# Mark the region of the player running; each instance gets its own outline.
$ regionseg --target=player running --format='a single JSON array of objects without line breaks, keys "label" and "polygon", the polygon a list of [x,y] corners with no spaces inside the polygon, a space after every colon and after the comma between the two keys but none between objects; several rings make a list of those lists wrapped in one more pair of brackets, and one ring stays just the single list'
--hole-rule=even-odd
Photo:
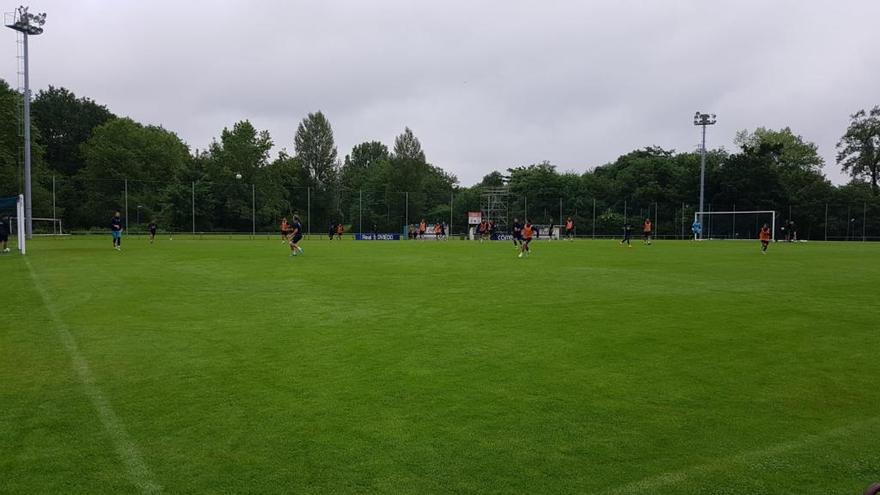
[{"label": "player running", "polygon": [[148,224],[149,240],[150,244],[154,243],[157,231],[157,224],[155,220],[155,219]]},{"label": "player running", "polygon": [[418,238],[423,241],[426,232],[427,230],[427,225],[425,219],[422,219],[418,227]]},{"label": "player running", "polygon": [[114,215],[111,220],[111,232],[113,240],[113,246],[115,250],[121,251],[121,240],[123,228],[122,223],[120,211],[116,211]]},{"label": "player running", "polygon": [[567,217],[566,223],[565,224],[566,234],[566,238],[570,241],[574,239],[574,226],[573,221],[571,217]]},{"label": "player running", "polygon": [[652,223],[650,218],[646,218],[643,225],[643,242],[647,245],[651,245],[652,231]]},{"label": "player running", "polygon": [[621,245],[626,244],[630,248],[632,247],[631,242],[631,237],[633,228],[631,224],[626,223],[623,228],[624,232],[624,236],[620,243]]},{"label": "player running", "polygon": [[530,256],[530,243],[533,237],[534,233],[533,227],[527,218],[524,225],[522,229],[522,242],[520,248],[520,252],[517,256],[522,259],[524,253],[526,256]]},{"label": "player running", "polygon": [[342,240],[342,236],[344,232],[344,228],[342,224],[340,223],[336,225],[336,234],[337,240]]},{"label": "player running", "polygon": [[517,218],[514,218],[512,227],[512,231],[513,245],[518,250],[522,243],[522,226]]},{"label": "player running", "polygon": [[771,238],[771,231],[769,225],[765,223],[762,227],[759,233],[759,237],[761,244],[761,250],[762,254],[766,254]]},{"label": "player running", "polygon": [[303,254],[303,249],[298,245],[302,238],[302,226],[298,216],[294,215],[293,218],[293,222],[291,228],[289,243],[291,251],[290,256],[296,256],[299,254]]}]

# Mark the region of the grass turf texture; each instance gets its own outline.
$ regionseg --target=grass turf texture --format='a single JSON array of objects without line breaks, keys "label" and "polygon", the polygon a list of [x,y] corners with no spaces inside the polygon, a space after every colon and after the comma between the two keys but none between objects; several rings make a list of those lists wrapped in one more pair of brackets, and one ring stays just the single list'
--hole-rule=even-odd
[{"label": "grass turf texture", "polygon": [[[511,243],[305,241],[305,256],[290,258],[280,240],[162,240],[151,247],[144,239],[126,238],[119,254],[107,238],[37,239],[31,245],[27,263],[16,254],[0,257],[5,288],[5,324],[0,331],[0,491],[24,493],[123,493],[139,491],[119,449],[139,452],[150,480],[168,493],[367,493],[802,493],[856,493],[880,477],[876,440],[880,434],[877,313],[880,243],[773,245],[764,257],[757,242],[663,242],[626,249],[612,241],[540,242],[529,259],[517,259]],[[128,433],[125,441],[105,427],[63,341],[68,331],[94,379],[94,386]]]}]

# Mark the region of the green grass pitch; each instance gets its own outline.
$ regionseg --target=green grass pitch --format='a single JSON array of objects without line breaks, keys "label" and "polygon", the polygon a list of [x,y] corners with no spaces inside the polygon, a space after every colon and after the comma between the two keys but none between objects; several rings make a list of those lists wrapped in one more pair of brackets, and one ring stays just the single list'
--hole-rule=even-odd
[{"label": "green grass pitch", "polygon": [[107,238],[35,239],[26,258],[11,254],[0,257],[0,270],[5,287],[0,345],[0,493],[352,493],[855,494],[880,477],[880,393],[878,303],[880,244],[832,243],[774,244],[763,257],[756,242],[663,242],[627,249],[612,241],[538,242],[529,259],[517,259],[511,243],[305,241],[305,256],[290,258],[280,240],[206,240],[125,238],[119,254]]}]

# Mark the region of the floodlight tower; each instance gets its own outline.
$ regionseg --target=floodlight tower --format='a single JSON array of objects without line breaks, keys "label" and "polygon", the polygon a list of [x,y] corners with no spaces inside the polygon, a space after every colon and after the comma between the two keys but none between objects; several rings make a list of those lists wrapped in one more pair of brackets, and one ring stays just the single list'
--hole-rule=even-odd
[{"label": "floodlight tower", "polygon": [[706,143],[706,127],[716,123],[716,115],[702,113],[698,111],[694,116],[694,125],[702,127],[701,163],[700,178],[699,220],[701,226],[699,235],[701,240],[703,237],[704,227],[703,216],[704,206],[705,184]]},{"label": "floodlight tower", "polygon": [[32,197],[31,174],[31,134],[30,111],[29,64],[28,37],[42,34],[46,18],[46,13],[34,14],[28,13],[28,7],[20,6],[13,15],[13,23],[6,26],[21,33],[23,38],[23,65],[24,84],[23,105],[24,163],[25,235],[29,240],[32,236]]}]

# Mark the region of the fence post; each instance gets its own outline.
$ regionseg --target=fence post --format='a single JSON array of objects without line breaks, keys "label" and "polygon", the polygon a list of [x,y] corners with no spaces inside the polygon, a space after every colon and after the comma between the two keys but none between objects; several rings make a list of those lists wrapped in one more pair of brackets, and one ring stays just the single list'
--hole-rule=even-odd
[{"label": "fence post", "polygon": [[447,236],[451,236],[452,234],[453,211],[454,205],[454,192],[453,190],[450,194],[450,222],[448,226],[447,232]]},{"label": "fence post", "polygon": [[128,188],[127,184],[128,184],[127,178],[126,177],[124,184],[124,191],[125,196],[124,200],[125,206],[125,228],[127,232],[129,224],[128,219]]},{"label": "fence post", "polygon": [[53,234],[57,233],[56,232],[56,224],[55,220],[57,219],[56,208],[56,187],[55,176],[53,173],[52,180],[52,215],[53,219],[52,223],[53,227]]},{"label": "fence post", "polygon": [[362,212],[363,214],[362,207],[362,189],[360,189],[359,192],[359,233],[363,234],[362,225]]},{"label": "fence post", "polygon": [[310,187],[311,186],[307,187],[307,233],[310,239],[311,229],[311,223],[310,200]]},{"label": "fence post", "polygon": [[597,199],[593,198],[593,203],[592,224],[592,238],[595,239],[596,229],[596,200]]},{"label": "fence post", "polygon": [[252,183],[252,237],[255,237],[255,185],[256,184]]},{"label": "fence post", "polygon": [[867,205],[866,201],[864,202],[863,203],[863,220],[862,237],[862,241],[865,242],[866,240],[866,217]]},{"label": "fence post", "polygon": [[405,226],[409,227],[408,226],[409,224],[408,221],[408,191],[405,191]]},{"label": "fence post", "polygon": [[824,240],[827,241],[828,239],[828,204],[826,201],[825,207],[825,211],[824,232]]},{"label": "fence post", "polygon": [[[559,203],[560,201],[558,222],[560,226],[560,231],[562,226],[563,218],[563,201],[561,197],[560,196]],[[552,231],[550,234],[552,238]]]},{"label": "fence post", "polygon": [[192,224],[192,233],[194,237],[196,229],[195,222],[195,199],[194,180],[191,183],[191,202]]},{"label": "fence post", "polygon": [[655,211],[654,232],[654,238],[656,239],[659,234],[659,203],[655,201]]}]

